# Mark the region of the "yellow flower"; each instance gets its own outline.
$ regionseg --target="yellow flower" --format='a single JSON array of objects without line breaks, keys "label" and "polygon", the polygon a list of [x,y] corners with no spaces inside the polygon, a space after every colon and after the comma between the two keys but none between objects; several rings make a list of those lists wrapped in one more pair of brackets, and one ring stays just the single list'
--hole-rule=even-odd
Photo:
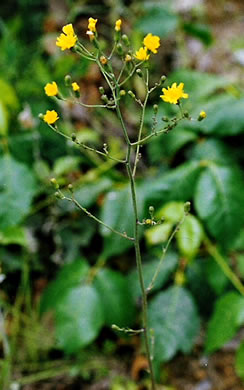
[{"label": "yellow flower", "polygon": [[45,92],[47,96],[56,96],[58,93],[58,87],[55,81],[51,82],[53,83],[47,83],[45,87],[44,88]]},{"label": "yellow flower", "polygon": [[120,31],[121,29],[122,20],[120,19],[118,19],[115,23],[115,31]]},{"label": "yellow flower", "polygon": [[61,48],[62,51],[74,47],[77,41],[77,37],[74,33],[73,27],[72,24],[68,24],[62,28],[63,34],[62,32],[58,38],[57,37],[56,45]]},{"label": "yellow flower", "polygon": [[180,98],[188,98],[188,94],[186,93],[184,93],[183,86],[184,88],[184,83],[180,83],[178,87],[176,83],[172,83],[174,84],[170,87],[167,88],[169,89],[163,88],[162,90],[164,94],[159,96],[166,102],[168,102],[172,104],[177,104]]},{"label": "yellow flower", "polygon": [[201,111],[199,115],[199,116],[204,119],[208,116],[207,115],[205,111]]},{"label": "yellow flower", "polygon": [[146,47],[147,49],[151,51],[155,54],[157,53],[157,49],[159,48],[160,44],[160,38],[157,36],[155,36],[150,33],[144,38],[143,43]]},{"label": "yellow flower", "polygon": [[44,114],[43,120],[48,124],[52,124],[56,122],[59,118],[57,112],[54,110],[47,110],[45,116]]},{"label": "yellow flower", "polygon": [[145,47],[143,48],[142,46],[137,52],[136,50],[135,57],[136,58],[139,60],[144,61],[149,59],[150,55],[148,54],[147,53],[147,48]]},{"label": "yellow flower", "polygon": [[80,90],[80,86],[75,82],[73,82],[72,85],[73,91],[79,91]]},{"label": "yellow flower", "polygon": [[96,32],[96,27],[97,19],[93,19],[91,16],[88,20],[89,24],[88,22],[88,30],[90,30],[92,32]]}]

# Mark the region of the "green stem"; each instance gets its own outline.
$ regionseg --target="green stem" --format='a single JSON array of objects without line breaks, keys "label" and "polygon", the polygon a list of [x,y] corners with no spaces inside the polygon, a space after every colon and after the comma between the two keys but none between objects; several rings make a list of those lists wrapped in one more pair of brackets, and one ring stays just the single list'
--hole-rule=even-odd
[{"label": "green stem", "polygon": [[153,368],[152,363],[152,359],[150,351],[149,337],[148,326],[147,303],[147,295],[144,282],[143,275],[141,255],[139,239],[139,225],[137,201],[136,194],[135,183],[135,179],[134,179],[130,161],[131,145],[123,119],[121,113],[119,105],[117,103],[116,110],[117,114],[121,124],[125,137],[127,144],[127,151],[126,166],[129,179],[130,183],[132,202],[133,207],[134,219],[133,223],[134,225],[134,243],[137,269],[142,296],[142,317],[144,333],[144,337],[147,357],[151,382],[151,389],[156,390],[156,386]]},{"label": "green stem", "polygon": [[244,287],[243,285],[237,276],[231,269],[227,263],[224,258],[220,253],[215,245],[212,244],[212,243],[207,236],[205,236],[204,243],[206,248],[208,252],[214,259],[220,267],[226,276],[240,293],[240,294],[244,296]]}]

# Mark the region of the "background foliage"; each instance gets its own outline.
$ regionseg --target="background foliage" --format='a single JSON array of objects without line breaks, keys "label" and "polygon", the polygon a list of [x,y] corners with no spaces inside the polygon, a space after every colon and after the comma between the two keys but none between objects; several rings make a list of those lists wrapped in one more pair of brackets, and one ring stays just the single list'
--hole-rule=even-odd
[{"label": "background foliage", "polygon": [[[244,323],[244,289],[240,282],[244,277],[244,192],[243,169],[244,96],[240,78],[243,73],[243,40],[230,36],[225,40],[225,30],[213,23],[220,14],[225,23],[227,8],[233,6],[233,14],[243,7],[237,2],[226,1],[214,7],[207,2],[193,4],[188,8],[178,2],[136,1],[124,2],[48,1],[18,0],[1,5],[0,34],[0,92],[0,203],[1,329],[2,354],[0,364],[2,386],[15,378],[25,378],[22,372],[32,373],[29,363],[35,361],[38,373],[42,362],[50,362],[57,357],[61,360],[74,359],[77,373],[87,382],[93,379],[81,367],[84,362],[97,356],[116,356],[121,342],[128,343],[128,337],[110,328],[114,324],[120,327],[137,327],[140,320],[140,292],[136,273],[132,243],[95,224],[72,205],[56,199],[49,183],[50,177],[56,177],[62,188],[73,183],[76,199],[84,206],[116,229],[132,234],[130,195],[125,174],[119,165],[77,148],[54,133],[38,119],[38,113],[54,107],[62,116],[62,131],[69,134],[76,133],[79,140],[100,148],[105,141],[109,146],[112,155],[123,158],[124,145],[117,119],[112,112],[86,110],[47,99],[43,90],[45,83],[54,80],[62,86],[67,72],[80,84],[84,100],[91,105],[99,100],[98,88],[103,82],[97,69],[73,54],[63,54],[55,46],[57,32],[69,21],[73,23],[78,34],[85,37],[88,16],[99,17],[99,36],[106,47],[115,20],[121,15],[124,29],[137,49],[144,34],[151,32],[160,36],[162,45],[158,58],[150,65],[151,80],[155,82],[162,73],[168,76],[166,83],[183,82],[190,97],[183,106],[195,119],[203,108],[209,116],[202,122],[186,120],[166,135],[159,136],[142,149],[143,158],[138,167],[137,189],[140,219],[148,218],[148,206],[153,205],[157,218],[165,218],[162,225],[141,229],[145,283],[149,283],[171,233],[182,216],[184,201],[192,201],[191,213],[182,225],[163,262],[162,268],[149,300],[149,317],[155,345],[155,366],[160,381],[160,365],[180,353],[188,354],[198,342],[201,327],[207,335],[200,343],[203,353],[211,354],[233,338]],[[132,138],[139,119],[138,109],[126,95],[123,108]],[[174,115],[176,108],[160,102],[157,129],[164,127],[161,117]],[[244,349],[242,342],[238,347],[235,372],[243,379]],[[153,105],[159,99],[155,93],[146,111],[146,129],[152,125]],[[221,51],[221,39],[227,45],[229,57],[219,66]],[[130,86],[139,96],[143,93],[140,79],[136,78]],[[139,354],[144,352],[138,335]],[[96,375],[108,375],[101,370]]]}]

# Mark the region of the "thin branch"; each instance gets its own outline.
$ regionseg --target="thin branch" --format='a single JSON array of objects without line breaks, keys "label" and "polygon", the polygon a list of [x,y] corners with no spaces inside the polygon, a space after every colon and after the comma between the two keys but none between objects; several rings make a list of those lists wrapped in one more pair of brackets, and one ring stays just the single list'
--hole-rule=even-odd
[{"label": "thin branch", "polygon": [[69,201],[73,203],[82,211],[87,215],[98,223],[102,225],[114,233],[115,233],[120,236],[131,241],[134,241],[134,238],[128,236],[126,232],[122,233],[111,227],[102,221],[92,214],[84,207],[74,198],[73,197],[71,198],[65,196],[60,192],[62,195],[62,199],[68,200]]}]

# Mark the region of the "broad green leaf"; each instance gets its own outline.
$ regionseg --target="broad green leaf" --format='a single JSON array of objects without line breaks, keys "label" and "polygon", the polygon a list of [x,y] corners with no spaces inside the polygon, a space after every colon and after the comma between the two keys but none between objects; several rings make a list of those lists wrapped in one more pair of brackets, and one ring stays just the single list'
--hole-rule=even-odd
[{"label": "broad green leaf", "polygon": [[235,365],[235,369],[238,376],[243,380],[244,380],[244,340],[240,345],[237,351]]},{"label": "broad green leaf", "polygon": [[189,161],[172,170],[157,177],[148,182],[146,196],[148,201],[160,200],[161,205],[163,201],[177,200],[184,201],[191,200],[194,193],[195,186],[199,175],[202,168],[198,161]]},{"label": "broad green leaf", "polygon": [[55,310],[55,315],[56,335],[59,347],[61,347],[67,353],[73,353],[78,352],[81,347],[84,347],[92,342],[98,335],[104,323],[104,316],[100,297],[95,288],[91,286],[83,286],[69,289],[62,297],[62,298],[58,303]]},{"label": "broad green leaf", "polygon": [[191,151],[191,158],[195,160],[200,160],[198,161],[205,160],[212,161],[216,163],[225,165],[229,164],[233,164],[235,161],[234,153],[228,145],[222,141],[218,139],[209,138],[208,140],[207,138],[198,143],[194,146]]},{"label": "broad green leaf", "polygon": [[244,222],[244,213],[243,209],[244,199],[244,185],[242,176],[240,170],[234,166],[219,166],[213,163],[209,163],[206,168],[202,173],[197,184],[197,187],[194,195],[195,199],[195,205],[198,215],[206,224],[209,230],[220,242],[226,246],[230,246],[233,241],[239,232]]},{"label": "broad green leaf", "polygon": [[89,207],[96,202],[97,199],[100,194],[106,191],[111,187],[112,183],[112,182],[109,178],[105,177],[98,179],[94,182],[85,184],[79,188],[75,189],[74,194],[75,192],[75,197],[78,201],[84,207]]},{"label": "broad green leaf", "polygon": [[163,362],[170,359],[179,351],[186,353],[190,351],[194,344],[195,339],[199,331],[200,323],[195,304],[191,295],[185,288],[174,286],[167,290],[156,295],[149,304],[148,317],[149,315],[149,326],[154,330],[155,342],[154,346],[155,354],[155,360]]},{"label": "broad green leaf", "polygon": [[227,342],[233,338],[240,325],[240,315],[244,308],[244,298],[235,292],[229,292],[220,298],[217,302],[215,308],[214,313],[208,325],[206,344],[205,348],[207,353],[211,353],[221,347]]},{"label": "broad green leaf", "polygon": [[78,259],[71,263],[66,265],[59,271],[57,276],[55,280],[49,283],[41,299],[40,308],[41,314],[51,309],[55,309],[57,304],[63,299],[63,295],[67,293],[71,289],[75,287],[80,285],[85,279],[88,275],[89,267],[85,259]]},{"label": "broad green leaf", "polygon": [[[155,281],[152,291],[155,291],[162,287],[168,280],[170,276],[176,268],[178,260],[178,255],[174,252],[171,251],[166,254],[164,259],[161,264],[160,271],[156,280]],[[150,284],[150,283],[159,264],[160,258],[156,259],[154,258],[153,260],[143,263],[143,276],[146,289]],[[131,294],[136,303],[141,294],[141,290],[138,275],[137,269],[133,269],[128,276],[129,286]]]},{"label": "broad green leaf", "polygon": [[[106,195],[104,203],[101,210],[101,220],[105,222],[108,225],[121,232],[126,232],[128,236],[133,237],[133,212],[131,196],[129,187],[127,185],[124,189],[111,191]],[[101,233],[104,237],[104,256],[110,256],[121,253],[132,246],[133,246],[133,242],[126,239],[112,232],[103,226],[100,226]],[[137,199],[139,218],[142,219],[144,206],[144,192],[140,190],[140,186],[137,186]]]},{"label": "broad green leaf", "polygon": [[207,113],[207,117],[201,124],[201,131],[207,134],[215,134],[220,137],[232,135],[236,135],[244,132],[244,123],[243,112],[244,98],[237,99],[235,97],[226,94],[216,97],[218,98],[211,99],[205,104],[203,108]]},{"label": "broad green leaf", "polygon": [[146,242],[150,245],[156,245],[167,241],[168,239],[173,226],[173,225],[174,224],[165,222],[160,225],[157,225],[150,228],[146,229],[144,233],[146,240]]},{"label": "broad green leaf", "polygon": [[110,326],[113,324],[124,327],[125,326],[131,326],[133,322],[135,314],[135,309],[127,280],[121,273],[108,269],[104,269],[99,272],[96,277],[95,282],[95,286],[101,298],[102,304],[105,320],[105,324]]},{"label": "broad green leaf", "polygon": [[[190,70],[186,69],[182,69],[176,71],[169,76],[168,82],[171,86],[171,83],[176,82],[178,83],[183,82],[184,84],[184,90],[189,94],[189,98],[185,103],[184,101],[184,106],[190,107],[196,106],[196,103],[204,98],[209,97],[210,94],[214,93],[217,89],[225,87],[230,84],[229,80],[223,77],[197,71]],[[206,109],[203,106],[202,109]],[[207,114],[209,113],[205,110]]]},{"label": "broad green leaf", "polygon": [[135,26],[137,29],[145,34],[150,33],[164,37],[173,32],[177,28],[179,20],[178,16],[165,7],[157,6],[149,6],[147,12],[143,17],[139,19]]},{"label": "broad green leaf", "polygon": [[4,80],[2,79],[0,79],[0,85],[1,97],[1,101],[9,108],[15,110],[17,110],[19,105],[15,90],[13,87]]},{"label": "broad green leaf", "polygon": [[63,156],[65,157],[61,157],[56,160],[54,165],[53,172],[54,176],[57,177],[70,173],[76,169],[78,169],[78,168],[80,161],[80,157],[76,156]]},{"label": "broad green leaf", "polygon": [[204,44],[208,46],[209,45],[213,42],[213,37],[210,28],[207,24],[198,23],[194,23],[190,22],[191,23],[184,23],[183,26],[184,31],[190,35],[200,39]]},{"label": "broad green leaf", "polygon": [[0,101],[0,135],[6,135],[8,130],[8,112],[4,104]]},{"label": "broad green leaf", "polygon": [[184,203],[182,202],[178,202],[172,201],[165,204],[161,209],[157,211],[156,216],[158,218],[163,218],[168,222],[170,222],[174,224],[180,221],[182,218],[184,214]]},{"label": "broad green leaf", "polygon": [[29,168],[23,164],[22,164],[7,155],[0,158],[0,204],[2,205],[0,209],[0,228],[3,229],[17,225],[29,212],[32,200],[37,190],[35,177]]},{"label": "broad green leaf", "polygon": [[13,244],[17,244],[23,246],[27,246],[28,243],[27,238],[26,232],[23,227],[15,226],[11,227],[9,227],[0,231],[0,244],[5,245]]},{"label": "broad green leaf", "polygon": [[177,243],[181,254],[191,260],[197,253],[203,239],[203,229],[201,224],[196,217],[192,215],[188,215],[183,223],[180,228],[176,236]]},{"label": "broad green leaf", "polygon": [[224,290],[228,284],[229,280],[223,272],[221,271],[219,266],[213,258],[212,258],[205,260],[205,273],[209,284],[216,293],[218,295],[219,295],[223,294]]}]

